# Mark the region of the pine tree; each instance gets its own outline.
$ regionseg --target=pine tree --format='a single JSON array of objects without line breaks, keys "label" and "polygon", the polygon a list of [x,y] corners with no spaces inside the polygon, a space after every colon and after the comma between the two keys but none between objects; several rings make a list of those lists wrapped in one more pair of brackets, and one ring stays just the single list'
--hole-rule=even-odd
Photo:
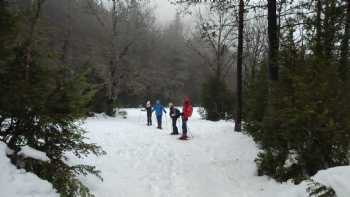
[{"label": "pine tree", "polygon": [[[247,103],[252,111],[247,114],[263,114],[262,121],[259,117],[249,116],[246,127],[248,131],[261,146],[264,151],[256,158],[260,174],[266,174],[275,178],[280,181],[285,181],[293,177],[297,182],[314,174],[319,170],[340,165],[349,165],[348,153],[350,144],[349,131],[350,105],[346,102],[349,98],[348,84],[343,83],[338,71],[338,58],[339,50],[334,43],[340,43],[341,39],[338,35],[342,31],[340,27],[342,15],[338,11],[340,5],[334,1],[317,1],[307,5],[314,8],[314,15],[304,15],[306,37],[302,37],[302,43],[306,42],[306,46],[295,41],[296,20],[291,17],[285,21],[285,28],[280,37],[280,54],[278,58],[279,66],[279,80],[273,83],[268,94],[269,104],[264,108],[253,108],[255,102]],[[285,165],[287,159],[294,154],[297,162],[291,165]],[[271,90],[279,94],[271,94]],[[257,90],[250,89],[253,93]]]},{"label": "pine tree", "polygon": [[[14,47],[10,53],[14,56],[1,64],[0,80],[1,78],[0,113],[1,119],[0,138],[14,153],[9,156],[12,162],[19,167],[35,173],[40,177],[51,182],[62,196],[93,196],[85,186],[76,177],[81,174],[86,175],[90,173],[102,178],[94,166],[84,165],[69,166],[65,161],[67,152],[72,152],[78,157],[86,156],[91,153],[98,155],[105,154],[98,145],[85,143],[85,132],[79,125],[77,121],[85,117],[88,107],[87,105],[94,92],[86,79],[86,72],[73,74],[70,66],[57,64],[58,60],[44,45],[36,44],[40,42],[37,38],[37,28],[40,18],[41,8],[45,1],[33,1],[31,7],[19,19],[22,26],[28,26],[29,33],[19,34],[28,36],[17,38],[24,40],[18,44],[11,43]],[[47,162],[27,158],[17,155],[23,146],[29,146],[45,153],[51,161]],[[8,29],[12,29],[12,22],[4,25]],[[24,23],[23,17],[29,18],[30,24]],[[1,10],[5,9],[1,3]]]},{"label": "pine tree", "polygon": [[201,102],[206,111],[206,119],[214,121],[216,121],[227,118],[232,118],[233,114],[232,113],[234,108],[233,93],[229,90],[225,81],[221,79],[217,79],[217,78],[213,76],[211,77],[210,77],[208,81],[203,84],[201,95]]}]

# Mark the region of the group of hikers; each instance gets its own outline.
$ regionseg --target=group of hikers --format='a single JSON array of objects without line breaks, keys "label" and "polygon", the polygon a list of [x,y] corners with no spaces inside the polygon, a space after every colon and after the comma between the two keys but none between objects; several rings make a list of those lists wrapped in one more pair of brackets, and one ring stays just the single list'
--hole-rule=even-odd
[{"label": "group of hikers", "polygon": [[[191,117],[193,110],[192,106],[188,97],[185,97],[184,100],[183,105],[182,112],[173,105],[173,103],[169,103],[170,112],[169,113],[170,117],[172,120],[172,131],[171,135],[178,135],[179,133],[177,126],[177,122],[178,118],[182,117],[182,136],[178,139],[183,140],[184,140],[188,139],[187,132],[188,131],[187,124],[188,119]],[[163,111],[165,114],[167,113],[165,109],[158,99],[153,107],[152,106],[151,101],[147,101],[146,105],[147,117],[147,125],[150,126],[152,125],[152,114],[154,111],[157,119],[157,127],[158,129],[162,129],[162,121]]]}]

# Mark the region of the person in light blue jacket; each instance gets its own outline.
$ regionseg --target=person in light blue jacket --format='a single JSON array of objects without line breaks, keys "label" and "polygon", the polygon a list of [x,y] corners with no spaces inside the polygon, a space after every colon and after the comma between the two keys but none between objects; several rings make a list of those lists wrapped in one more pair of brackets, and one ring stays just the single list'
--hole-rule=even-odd
[{"label": "person in light blue jacket", "polygon": [[166,113],[166,110],[165,109],[161,104],[159,100],[158,101],[157,99],[156,104],[153,109],[152,112],[155,111],[155,113],[157,120],[158,125],[157,127],[158,129],[162,129],[162,118],[163,112]]}]

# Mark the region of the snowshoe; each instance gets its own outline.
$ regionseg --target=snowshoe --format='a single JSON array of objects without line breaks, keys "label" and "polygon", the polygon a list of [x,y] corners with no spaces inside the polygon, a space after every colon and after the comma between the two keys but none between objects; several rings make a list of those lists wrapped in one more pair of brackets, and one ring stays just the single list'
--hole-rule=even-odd
[{"label": "snowshoe", "polygon": [[181,137],[177,139],[181,140],[188,140],[188,137],[186,136],[181,136]]}]

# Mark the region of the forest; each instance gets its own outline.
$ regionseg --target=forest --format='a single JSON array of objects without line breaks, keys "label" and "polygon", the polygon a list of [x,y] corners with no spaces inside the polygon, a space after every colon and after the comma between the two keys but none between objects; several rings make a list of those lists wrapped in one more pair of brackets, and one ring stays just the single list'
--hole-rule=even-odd
[{"label": "forest", "polygon": [[[92,174],[102,180],[101,171],[93,165],[71,165],[66,162],[66,152],[71,152],[79,158],[91,155],[102,156],[108,154],[100,145],[88,142],[86,136],[87,131],[81,128],[82,120],[100,113],[113,117],[118,116],[117,109],[143,107],[147,100],[161,100],[164,104],[172,102],[180,106],[185,95],[191,98],[192,104],[201,109],[202,118],[212,121],[232,120],[233,132],[241,132],[251,137],[261,150],[256,156],[255,160],[258,176],[270,176],[280,183],[291,180],[296,184],[308,179],[321,170],[339,166],[348,166],[350,161],[350,65],[349,58],[350,22],[350,0],[258,0],[254,1],[236,0],[203,1],[187,0],[169,0],[179,10],[167,25],[157,23],[154,4],[148,0],[0,0],[0,141],[6,144],[13,152],[7,155],[15,166],[26,170],[51,183],[61,196],[93,196],[88,187],[79,180],[78,176]],[[51,162],[45,162],[31,158],[24,158],[18,154],[25,145],[45,153]],[[322,187],[328,196],[336,196],[332,188]],[[186,24],[183,20],[184,16],[193,18],[193,25]],[[294,162],[286,164],[287,160]]]}]

